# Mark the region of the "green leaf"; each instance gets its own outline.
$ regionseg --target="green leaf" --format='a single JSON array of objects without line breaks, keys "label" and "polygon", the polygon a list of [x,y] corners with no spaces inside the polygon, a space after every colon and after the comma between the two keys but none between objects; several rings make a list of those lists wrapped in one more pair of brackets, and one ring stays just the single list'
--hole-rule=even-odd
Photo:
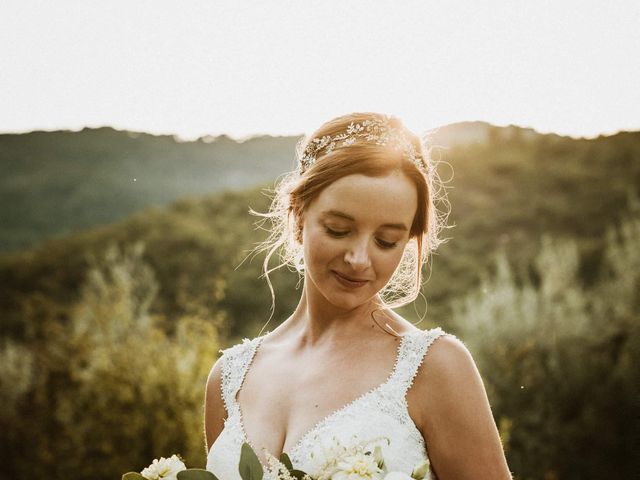
[{"label": "green leaf", "polygon": [[283,452],[280,457],[280,462],[284,464],[289,472],[293,470],[293,466],[291,461],[287,453]]},{"label": "green leaf", "polygon": [[239,471],[240,475],[243,480],[262,480],[263,476],[263,471],[262,466],[257,456],[249,444],[245,442],[242,446],[239,467]]},{"label": "green leaf", "polygon": [[294,469],[290,470],[290,472],[291,475],[298,480],[302,480],[307,474],[306,472],[300,470]]},{"label": "green leaf", "polygon": [[122,480],[147,480],[140,473],[134,472],[128,472],[122,475]]},{"label": "green leaf", "polygon": [[177,473],[177,480],[218,480],[216,476],[211,472],[207,470],[201,469],[187,469]]},{"label": "green leaf", "polygon": [[292,476],[298,480],[302,480],[307,474],[306,472],[300,470],[294,469],[290,458],[287,453],[283,452],[280,457],[280,461],[287,469]]}]

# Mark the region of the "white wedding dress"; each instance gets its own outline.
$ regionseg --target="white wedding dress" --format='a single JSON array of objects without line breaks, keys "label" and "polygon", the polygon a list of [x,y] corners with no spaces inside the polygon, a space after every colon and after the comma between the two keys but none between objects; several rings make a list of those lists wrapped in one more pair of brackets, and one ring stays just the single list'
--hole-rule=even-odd
[{"label": "white wedding dress", "polygon": [[[446,332],[439,328],[429,330],[413,332],[404,335],[399,343],[397,357],[393,370],[385,382],[363,394],[343,407],[333,412],[320,421],[297,442],[288,453],[294,468],[305,471],[313,477],[325,458],[326,452],[323,446],[335,436],[343,445],[349,446],[356,442],[385,436],[390,442],[382,440],[374,444],[381,446],[384,460],[388,471],[400,471],[409,475],[414,468],[429,458],[423,437],[409,415],[406,395],[430,345]],[[222,431],[208,452],[206,469],[215,474],[219,480],[241,480],[238,469],[241,447],[244,442],[250,443],[244,430],[241,411],[236,398],[259,345],[265,335],[252,340],[244,339],[243,343],[238,344],[223,351],[222,362],[222,395],[228,415]],[[430,471],[427,479],[435,479],[434,472]]]}]

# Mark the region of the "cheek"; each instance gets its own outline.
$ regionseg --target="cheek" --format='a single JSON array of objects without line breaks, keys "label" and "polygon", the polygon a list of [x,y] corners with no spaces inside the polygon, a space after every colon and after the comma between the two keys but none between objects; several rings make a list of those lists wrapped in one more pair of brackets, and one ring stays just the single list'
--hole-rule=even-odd
[{"label": "cheek", "polygon": [[320,232],[311,232],[310,230],[309,234],[304,236],[304,246],[305,262],[309,265],[316,265],[325,263],[331,259],[337,253],[335,248],[329,240],[323,238]]},{"label": "cheek", "polygon": [[401,255],[388,255],[380,260],[379,265],[380,270],[382,270],[386,276],[391,276],[394,272],[398,266],[399,262],[401,258]]},{"label": "cheek", "polygon": [[382,254],[379,258],[378,262],[376,263],[379,276],[384,277],[386,282],[391,278],[398,267],[403,255],[402,249],[399,249],[392,254]]}]

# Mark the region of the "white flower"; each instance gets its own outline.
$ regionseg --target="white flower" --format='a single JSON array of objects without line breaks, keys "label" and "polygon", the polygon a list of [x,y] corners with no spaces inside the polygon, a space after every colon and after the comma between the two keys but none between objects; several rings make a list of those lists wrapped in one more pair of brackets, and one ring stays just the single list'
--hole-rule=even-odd
[{"label": "white flower", "polygon": [[337,470],[337,462],[340,457],[344,455],[346,449],[336,437],[332,436],[331,438],[325,437],[319,438],[316,434],[314,441],[315,446],[310,455],[311,465],[309,471],[313,476],[319,480],[328,480]]},{"label": "white flower", "polygon": [[186,469],[185,464],[181,461],[177,455],[173,455],[169,458],[160,457],[160,460],[154,459],[151,465],[140,472],[142,476],[149,480],[159,480],[164,479],[173,480],[177,480],[177,474],[178,472]]},{"label": "white flower", "polygon": [[384,478],[384,480],[412,480],[411,476],[405,473],[397,471],[392,471],[387,474]]},{"label": "white flower", "polygon": [[368,455],[362,452],[358,452],[341,460],[337,466],[339,471],[332,475],[331,480],[349,480],[370,479],[383,480],[383,472],[378,466],[372,455]]}]

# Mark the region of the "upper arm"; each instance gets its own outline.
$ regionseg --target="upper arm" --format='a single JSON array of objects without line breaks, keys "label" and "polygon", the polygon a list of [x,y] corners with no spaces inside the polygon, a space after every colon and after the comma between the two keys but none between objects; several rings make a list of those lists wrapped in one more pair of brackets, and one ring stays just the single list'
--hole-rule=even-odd
[{"label": "upper arm", "polygon": [[224,428],[224,424],[227,414],[222,395],[222,356],[214,364],[209,374],[206,385],[205,395],[204,418],[206,442],[207,442],[207,453],[211,447]]},{"label": "upper arm", "polygon": [[418,426],[422,433],[428,448],[429,457],[439,480],[458,480],[511,479],[498,432],[483,383],[473,358],[464,344],[454,336],[442,336],[431,345],[414,383],[417,390],[412,397],[417,399],[420,422]]}]

